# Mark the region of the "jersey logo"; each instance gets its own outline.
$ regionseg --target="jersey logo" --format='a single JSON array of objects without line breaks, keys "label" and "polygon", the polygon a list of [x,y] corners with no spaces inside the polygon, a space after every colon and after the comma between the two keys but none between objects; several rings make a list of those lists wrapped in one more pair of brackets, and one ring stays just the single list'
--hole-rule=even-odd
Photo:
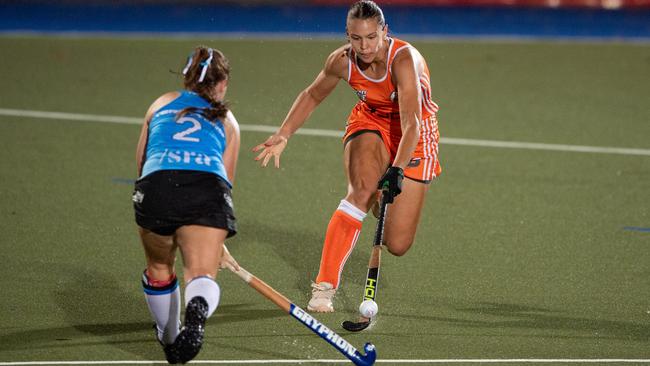
[{"label": "jersey logo", "polygon": [[390,96],[390,100],[393,102],[397,102],[398,95],[397,91],[393,91]]},{"label": "jersey logo", "polygon": [[360,100],[365,102],[366,101],[367,91],[365,90],[355,90],[356,94]]}]

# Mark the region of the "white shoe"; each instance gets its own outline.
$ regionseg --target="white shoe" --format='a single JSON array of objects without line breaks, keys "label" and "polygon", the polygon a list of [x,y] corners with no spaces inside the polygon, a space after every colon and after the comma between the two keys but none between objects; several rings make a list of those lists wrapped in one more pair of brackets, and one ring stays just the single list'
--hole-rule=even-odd
[{"label": "white shoe", "polygon": [[308,304],[307,309],[308,311],[317,312],[324,312],[322,313],[334,312],[333,302],[333,298],[336,292],[336,290],[333,285],[327,282],[321,282],[317,284],[312,282],[312,295],[311,299]]}]

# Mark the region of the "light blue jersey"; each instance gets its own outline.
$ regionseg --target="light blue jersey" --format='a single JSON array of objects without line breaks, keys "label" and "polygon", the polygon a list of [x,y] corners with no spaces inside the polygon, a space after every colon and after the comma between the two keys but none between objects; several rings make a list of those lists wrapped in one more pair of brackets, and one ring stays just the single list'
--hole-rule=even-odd
[{"label": "light blue jersey", "polygon": [[223,154],[226,147],[226,138],[224,126],[220,121],[212,123],[198,113],[189,113],[176,120],[177,113],[188,107],[204,108],[211,106],[207,101],[195,93],[187,91],[182,91],[180,96],[154,113],[149,124],[145,161],[142,171],[141,178],[159,170],[193,170],[214,173],[221,177],[232,186],[228,179],[223,160]]}]

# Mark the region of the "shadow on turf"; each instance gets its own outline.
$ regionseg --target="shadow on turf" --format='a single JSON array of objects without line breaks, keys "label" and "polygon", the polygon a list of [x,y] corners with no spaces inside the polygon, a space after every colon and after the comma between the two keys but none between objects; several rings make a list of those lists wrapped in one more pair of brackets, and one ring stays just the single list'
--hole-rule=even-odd
[{"label": "shadow on turf", "polygon": [[[477,305],[465,307],[455,307],[455,311],[481,316],[491,316],[499,318],[512,318],[505,320],[479,320],[429,316],[394,314],[390,315],[400,318],[407,318],[435,322],[444,322],[464,327],[488,329],[531,329],[536,331],[547,330],[563,332],[559,334],[531,334],[530,337],[555,338],[595,338],[611,339],[646,342],[650,341],[650,325],[621,321],[594,319],[566,316],[561,315],[558,311],[547,309],[514,304],[494,303],[478,303]],[[504,336],[508,336],[513,333],[503,332]]]},{"label": "shadow on turf", "polygon": [[[36,329],[14,332],[0,336],[0,350],[54,349],[68,347],[82,347],[104,345],[115,347],[145,359],[159,359],[162,353],[154,338],[153,324],[148,313],[137,277],[128,287],[121,287],[113,276],[91,269],[66,264],[65,268],[49,268],[50,275],[58,283],[51,295],[69,326]],[[223,304],[208,323],[221,324],[274,318],[287,317],[280,309],[254,309],[252,304],[227,305]],[[268,354],[276,357],[281,354]]]},{"label": "shadow on turf", "polygon": [[[52,267],[48,268],[48,276],[56,283],[50,295],[59,308],[68,327],[57,327],[16,332],[0,337],[0,349],[39,349],[73,347],[82,347],[90,345],[106,345],[113,346],[146,359],[160,358],[160,349],[153,341],[152,323],[146,309],[145,302],[136,280],[134,285],[127,287],[121,287],[119,282],[113,277],[89,268],[67,264],[58,268]],[[151,347],[143,347],[143,344],[151,343]],[[142,334],[148,334],[144,339]]]},{"label": "shadow on turf", "polygon": [[298,273],[310,274],[310,277],[297,284],[299,289],[305,291],[310,289],[310,278],[316,275],[318,268],[323,237],[322,235],[316,232],[300,231],[287,226],[286,227],[274,225],[260,221],[251,222],[251,220],[242,220],[238,222],[239,227],[237,239],[242,242],[259,242],[272,247],[274,252],[285,261],[288,267],[292,268]]},{"label": "shadow on turf", "polygon": [[[292,299],[297,305],[305,307],[311,292],[311,281],[315,280],[318,270],[323,240],[326,227],[322,227],[323,232],[305,231],[300,231],[288,226],[279,226],[260,221],[242,220],[238,222],[239,231],[237,240],[244,242],[260,242],[272,247],[275,253],[286,262],[287,267],[293,268],[294,272],[305,274],[290,288],[299,290],[303,297]],[[345,267],[344,276],[347,281],[357,281],[358,285],[362,286],[366,276],[367,264],[372,243],[358,243],[357,247],[366,245],[365,250],[356,249],[349,259]],[[348,298],[345,286],[337,293],[337,302],[342,309],[351,303],[356,310],[357,302],[361,298],[362,292],[350,294],[354,299]],[[382,290],[389,288],[389,278],[382,278],[381,285]],[[279,292],[284,292],[283,288],[271,283]],[[374,223],[369,221],[368,230]],[[287,286],[286,282],[283,286]]]},{"label": "shadow on turf", "polygon": [[260,320],[264,319],[288,317],[289,316],[280,309],[260,309],[250,308],[255,304],[234,304],[232,305],[220,305],[215,313],[211,318],[208,324],[212,323],[219,324],[224,324],[236,322]]}]

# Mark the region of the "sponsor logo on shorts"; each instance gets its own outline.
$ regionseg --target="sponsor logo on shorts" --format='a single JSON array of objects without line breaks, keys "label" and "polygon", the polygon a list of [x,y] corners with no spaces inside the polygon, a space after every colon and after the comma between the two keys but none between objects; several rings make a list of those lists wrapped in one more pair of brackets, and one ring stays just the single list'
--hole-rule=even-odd
[{"label": "sponsor logo on shorts", "polygon": [[233,203],[233,201],[230,195],[226,193],[224,193],[223,196],[226,203],[229,207],[234,208]]},{"label": "sponsor logo on shorts", "polygon": [[408,164],[408,167],[416,167],[420,165],[421,159],[419,158],[414,158],[410,160]]},{"label": "sponsor logo on shorts", "polygon": [[132,197],[132,201],[136,203],[142,203],[144,198],[144,193],[141,192],[137,190],[133,193]]}]

